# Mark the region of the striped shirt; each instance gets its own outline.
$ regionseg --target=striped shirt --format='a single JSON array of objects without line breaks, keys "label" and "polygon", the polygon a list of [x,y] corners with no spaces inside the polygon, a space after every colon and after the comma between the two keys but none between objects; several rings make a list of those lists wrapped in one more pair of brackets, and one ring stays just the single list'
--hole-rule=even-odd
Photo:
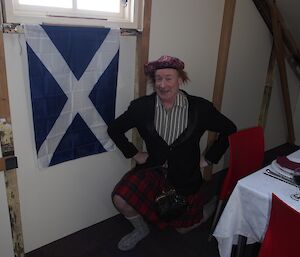
[{"label": "striped shirt", "polygon": [[187,126],[188,118],[188,101],[185,95],[181,91],[177,95],[174,105],[171,109],[165,109],[158,96],[156,96],[155,122],[155,126],[156,130],[160,136],[164,139],[167,144],[170,145],[177,139]]}]

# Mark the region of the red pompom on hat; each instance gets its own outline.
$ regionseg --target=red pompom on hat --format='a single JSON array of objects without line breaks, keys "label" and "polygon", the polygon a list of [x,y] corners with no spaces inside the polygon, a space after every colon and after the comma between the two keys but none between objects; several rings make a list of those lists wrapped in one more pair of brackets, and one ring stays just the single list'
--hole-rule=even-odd
[{"label": "red pompom on hat", "polygon": [[146,64],[145,63],[144,70],[145,74],[148,75],[152,74],[154,71],[158,69],[171,68],[178,70],[183,70],[185,66],[184,62],[179,59],[178,58],[165,55],[162,55],[158,60],[150,62]]}]

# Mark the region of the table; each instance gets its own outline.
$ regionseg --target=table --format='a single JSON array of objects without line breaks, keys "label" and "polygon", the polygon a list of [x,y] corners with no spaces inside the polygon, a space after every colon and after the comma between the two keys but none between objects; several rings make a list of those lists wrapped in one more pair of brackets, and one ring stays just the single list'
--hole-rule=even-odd
[{"label": "table", "polygon": [[[270,215],[272,194],[273,192],[286,203],[295,209],[300,212],[300,201],[296,201],[290,198],[290,195],[300,189],[294,186],[268,176],[263,173],[268,168],[270,168],[270,164],[262,169],[238,181],[224,209],[214,232],[213,236],[217,239],[219,251],[221,257],[230,257],[231,253],[232,245],[237,243],[238,236],[241,235],[247,237],[247,244],[258,242],[261,242],[266,231]],[[300,159],[300,150],[299,150],[288,156],[295,158]]]}]

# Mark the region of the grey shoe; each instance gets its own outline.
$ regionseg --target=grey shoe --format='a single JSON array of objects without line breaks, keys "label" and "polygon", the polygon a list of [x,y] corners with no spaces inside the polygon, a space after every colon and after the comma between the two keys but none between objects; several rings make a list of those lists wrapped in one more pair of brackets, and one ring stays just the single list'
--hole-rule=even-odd
[{"label": "grey shoe", "polygon": [[142,233],[134,229],[132,232],[126,235],[120,240],[118,244],[118,248],[123,251],[127,251],[133,249],[137,243],[147,236],[149,234],[149,230],[148,232],[144,232]]}]

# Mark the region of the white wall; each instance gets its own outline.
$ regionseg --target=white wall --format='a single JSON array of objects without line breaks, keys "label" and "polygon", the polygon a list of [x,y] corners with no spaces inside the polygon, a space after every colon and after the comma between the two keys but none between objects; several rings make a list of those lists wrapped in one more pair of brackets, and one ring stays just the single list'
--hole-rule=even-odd
[{"label": "white wall", "polygon": [[[299,31],[300,17],[299,15],[300,3],[298,0],[291,0],[287,1],[283,0],[277,0],[276,3],[279,9],[287,28],[290,32],[298,47],[299,50],[300,46],[300,35]],[[294,75],[290,71],[289,76],[289,84],[294,86],[294,89],[292,93],[292,96],[294,100],[293,104],[292,109],[294,116],[294,128],[299,137],[296,137],[296,144],[300,146],[300,138],[299,134],[300,128],[300,104],[299,95],[300,85],[300,81],[296,79]]]},{"label": "white wall", "polygon": [[[130,162],[123,157],[119,151],[100,154],[82,158],[64,163],[42,170],[38,170],[33,137],[33,129],[26,59],[26,50],[24,42],[24,35],[5,34],[5,48],[11,112],[16,155],[18,159],[18,180],[25,250],[27,252],[103,220],[117,213],[111,202],[110,194],[114,186],[120,177],[130,166]],[[127,108],[129,101],[133,98],[135,49],[135,37],[121,37],[120,62],[120,68],[118,81],[116,114],[118,115]]]},{"label": "white wall", "polygon": [[[257,124],[260,112],[268,65],[272,44],[272,38],[264,22],[252,1],[246,0],[242,0],[236,2],[236,11],[234,20],[228,67],[227,71],[224,96],[223,110],[232,114],[232,117],[240,129]],[[275,71],[273,87],[265,131],[266,149],[269,149],[287,142],[287,129],[280,82],[278,70]],[[292,109],[296,118],[295,110],[299,93],[299,83],[286,63],[291,102]],[[296,138],[300,138],[300,131],[295,127]]]},{"label": "white wall", "polygon": [[[218,50],[223,14],[224,0],[189,0],[185,1],[175,0],[153,0],[150,40],[150,60],[155,59],[164,54],[174,55],[184,60],[186,64],[186,69],[191,79],[191,83],[185,88],[190,93],[204,97],[210,100],[212,99]],[[228,63],[223,97],[222,112],[232,119],[240,129],[257,125],[260,111],[271,48],[272,38],[252,0],[241,0],[236,2],[236,7]],[[265,133],[266,137],[266,149],[271,148],[287,142],[287,132],[278,73],[277,71],[275,78]],[[300,106],[298,98],[299,94],[299,82],[287,66],[292,109],[294,113],[295,130],[297,143],[300,139],[300,129],[299,120]],[[206,144],[206,136],[200,141],[203,148]]]},{"label": "white wall", "polygon": [[[279,73],[277,68],[275,76],[276,80],[274,81],[272,95],[270,105],[270,110],[268,114],[267,124],[265,132],[267,140],[267,142],[271,142],[276,145],[279,145],[287,142],[288,134],[286,118],[284,107],[283,98],[281,88]],[[299,81],[286,63],[288,79],[289,89],[291,104],[291,108],[293,115],[294,128],[296,140],[295,139],[295,144],[300,145],[300,103],[299,99],[300,87]]]},{"label": "white wall", "polygon": [[299,29],[300,19],[299,12],[300,8],[300,4],[299,0],[288,0],[290,1],[282,0],[277,0],[276,3],[277,6],[289,31],[290,31],[292,35],[294,40],[295,40],[298,47],[299,49],[300,43],[300,36]]},{"label": "white wall", "polygon": [[299,81],[297,82],[298,86],[298,90],[296,106],[294,108],[294,125],[296,133],[296,137],[295,144],[300,145],[300,135],[299,137],[300,129],[300,85]]},{"label": "white wall", "polygon": [[184,89],[193,94],[200,95],[208,98],[212,97],[214,79],[218,50],[222,19],[223,7],[223,1],[217,0],[188,0],[184,1],[178,0],[166,0],[162,1],[156,0],[152,0],[152,17],[151,22],[149,58],[151,60],[155,59],[164,54],[180,57],[185,62],[187,71],[192,82]]},{"label": "white wall", "polygon": [[222,109],[226,112],[231,113],[232,118],[240,129],[257,125],[264,88],[264,83],[270,55],[270,38],[269,33],[262,20],[252,1],[244,0],[236,1],[236,7],[233,25],[230,49],[225,83],[224,98]]},{"label": "white wall", "polygon": [[[217,0],[188,0],[184,1],[178,0],[152,0],[152,12],[150,36],[149,60],[153,60],[165,54],[167,55],[176,56],[184,61],[186,66],[185,70],[187,71],[191,82],[182,88],[189,93],[201,96],[208,99],[212,98],[215,73],[215,68],[217,63],[217,59],[223,12],[223,1]],[[205,134],[200,142],[203,150],[205,148],[207,140],[207,134]]]},{"label": "white wall", "polygon": [[[114,185],[131,164],[117,151],[83,158],[57,165],[45,170],[37,170],[32,128],[32,122],[27,71],[23,36],[5,34],[5,44],[10,100],[16,152],[19,161],[18,178],[25,248],[27,252],[112,216],[117,213],[110,200],[110,193]],[[164,54],[174,55],[184,60],[191,82],[185,89],[190,93],[211,99],[212,97],[223,13],[224,0],[153,0],[150,39],[150,61]],[[251,0],[241,0],[237,2],[224,94],[222,111],[234,121],[240,129],[257,124],[271,46],[271,39],[268,31]],[[135,37],[122,37],[121,44],[117,115],[127,108],[129,100],[133,98],[135,47]],[[279,84],[275,83],[271,101],[266,134],[267,148],[273,147],[285,142],[286,134]],[[299,114],[300,104],[296,107],[299,90],[296,86],[297,82],[289,70],[289,79],[292,83],[291,89],[292,109]],[[297,140],[299,140],[300,125],[298,116]],[[202,147],[206,145],[206,137],[201,142]]]},{"label": "white wall", "polygon": [[[0,171],[0,257],[13,257],[14,255],[13,247],[11,230],[10,225],[9,211],[8,208],[6,190],[4,172]],[[2,157],[2,152],[0,146],[0,157]]]}]

